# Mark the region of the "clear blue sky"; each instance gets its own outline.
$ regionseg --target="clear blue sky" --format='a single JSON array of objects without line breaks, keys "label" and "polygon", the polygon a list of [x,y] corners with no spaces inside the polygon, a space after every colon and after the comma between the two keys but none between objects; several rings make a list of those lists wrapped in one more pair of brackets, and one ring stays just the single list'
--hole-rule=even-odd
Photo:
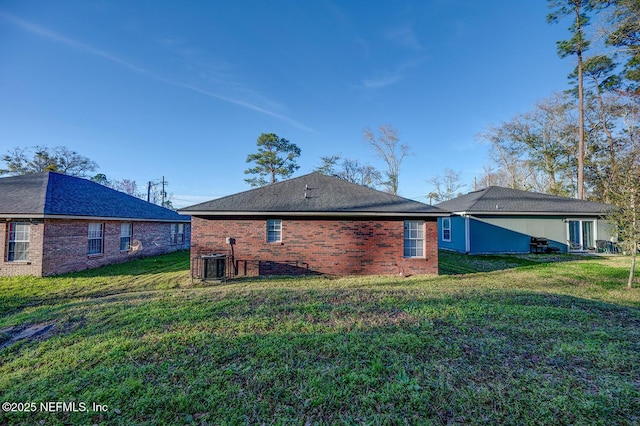
[{"label": "clear blue sky", "polygon": [[422,201],[432,188],[428,180],[448,168],[461,172],[468,191],[487,160],[487,147],[476,140],[478,133],[532,107],[535,102],[567,87],[567,75],[575,64],[556,55],[555,41],[567,37],[566,23],[546,24],[547,0],[287,1],[215,1],[5,0],[0,3],[0,153],[16,146],[66,146],[98,162],[100,172],[113,179],[134,179],[142,186],[165,175],[174,204],[180,207],[249,189],[245,181],[246,155],[256,151],[256,138],[262,133],[277,133],[302,149],[297,176],[313,171],[324,155],[341,154],[384,169],[363,141],[363,129],[387,123],[398,129],[402,142],[409,145],[414,154],[403,162],[400,177],[400,195]]}]

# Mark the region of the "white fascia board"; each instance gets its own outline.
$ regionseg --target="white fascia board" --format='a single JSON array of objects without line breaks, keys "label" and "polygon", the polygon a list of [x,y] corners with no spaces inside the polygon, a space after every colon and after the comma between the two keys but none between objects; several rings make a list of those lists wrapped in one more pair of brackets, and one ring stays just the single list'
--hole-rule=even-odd
[{"label": "white fascia board", "polygon": [[460,212],[453,212],[452,214],[463,216],[572,216],[589,217],[606,215],[606,212],[520,212],[498,211],[475,211],[471,212],[465,211]]},{"label": "white fascia board", "polygon": [[118,221],[141,222],[153,222],[176,223],[189,223],[191,218],[179,219],[145,219],[139,218],[117,217],[86,216],[62,215],[25,214],[0,214],[0,218],[8,220],[17,219],[50,219],[81,220],[104,221]]},{"label": "white fascia board", "polygon": [[296,212],[268,211],[270,212],[258,211],[254,212],[242,211],[237,212],[227,211],[196,211],[182,210],[181,213],[193,216],[280,216],[284,217],[289,216],[296,216],[319,217],[323,216],[336,217],[425,217],[447,217],[451,214],[444,212],[441,213],[437,212],[432,213],[418,212],[390,212],[388,213],[382,212]]}]

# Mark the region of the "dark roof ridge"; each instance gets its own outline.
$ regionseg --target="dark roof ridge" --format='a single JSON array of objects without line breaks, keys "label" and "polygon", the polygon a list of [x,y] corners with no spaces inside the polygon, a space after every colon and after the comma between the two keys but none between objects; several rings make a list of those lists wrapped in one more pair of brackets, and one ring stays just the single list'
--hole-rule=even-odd
[{"label": "dark roof ridge", "polygon": [[318,172],[312,172],[304,175],[204,202],[181,209],[180,211],[189,214],[261,214],[270,214],[275,213],[291,215],[298,214],[366,214],[401,214],[405,213],[425,215],[445,215],[444,210],[400,196],[371,188]]},{"label": "dark roof ridge", "polygon": [[528,212],[534,214],[550,214],[555,213],[572,214],[591,214],[604,213],[613,207],[603,203],[586,200],[580,200],[569,197],[557,195],[510,188],[499,186],[489,186],[438,204],[438,207],[455,212],[480,213],[496,213],[503,214],[510,213],[523,214]]},{"label": "dark roof ridge", "polygon": [[250,188],[246,190],[237,193],[231,194],[216,198],[212,200],[207,201],[199,203],[181,209],[179,210],[188,209],[192,209],[201,205],[206,204],[214,200],[216,201],[223,200],[240,195],[247,195],[253,192],[262,190],[267,187],[275,187],[290,181],[299,179],[313,174],[319,172],[313,172],[297,177],[286,180],[279,181],[262,186]]}]

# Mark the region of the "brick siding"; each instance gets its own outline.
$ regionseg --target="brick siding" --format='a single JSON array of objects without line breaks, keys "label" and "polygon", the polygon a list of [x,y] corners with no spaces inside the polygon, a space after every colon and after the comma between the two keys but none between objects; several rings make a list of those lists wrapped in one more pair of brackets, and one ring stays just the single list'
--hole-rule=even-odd
[{"label": "brick siding", "polygon": [[437,224],[435,219],[425,221],[425,258],[404,258],[404,221],[400,219],[334,219],[282,218],[282,242],[266,243],[266,218],[238,218],[212,219],[192,217],[192,273],[197,277],[201,277],[201,256],[217,253],[231,254],[230,247],[226,242],[227,237],[235,238],[234,257],[237,275],[295,275],[304,274],[351,275],[406,275],[438,273]]},{"label": "brick siding", "polygon": [[[136,258],[156,255],[190,248],[190,225],[185,223],[185,241],[181,244],[170,244],[170,223],[156,222],[117,221],[46,219],[42,221],[32,221],[30,229],[29,262],[7,262],[7,223],[0,223],[0,247],[2,251],[2,258],[0,262],[0,276],[25,275],[47,276],[103,266],[108,264],[119,263]],[[91,221],[104,224],[103,253],[96,255],[88,255],[88,225]],[[120,223],[132,223],[131,251],[120,251]]]}]

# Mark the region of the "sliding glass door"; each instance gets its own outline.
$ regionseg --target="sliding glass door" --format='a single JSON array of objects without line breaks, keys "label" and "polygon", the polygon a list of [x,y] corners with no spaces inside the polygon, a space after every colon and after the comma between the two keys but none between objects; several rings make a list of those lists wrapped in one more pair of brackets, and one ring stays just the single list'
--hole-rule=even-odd
[{"label": "sliding glass door", "polygon": [[567,220],[568,250],[571,251],[582,251],[593,250],[595,247],[595,220]]}]

